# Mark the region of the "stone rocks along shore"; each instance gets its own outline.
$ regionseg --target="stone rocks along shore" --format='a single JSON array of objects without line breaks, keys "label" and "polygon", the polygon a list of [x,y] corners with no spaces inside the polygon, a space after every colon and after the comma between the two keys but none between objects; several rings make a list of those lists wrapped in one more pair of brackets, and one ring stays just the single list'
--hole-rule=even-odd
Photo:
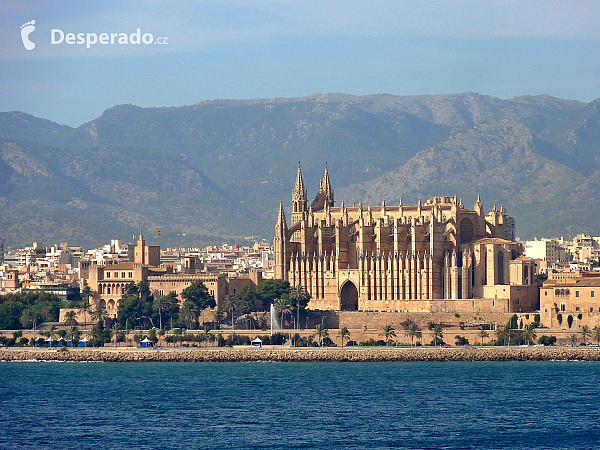
[{"label": "stone rocks along shore", "polygon": [[0,361],[33,361],[110,362],[398,362],[421,361],[540,361],[567,360],[600,361],[600,348],[528,347],[434,348],[429,347],[403,348],[308,348],[271,347],[259,349],[246,347],[233,348],[185,348],[139,349],[127,348],[69,349],[5,348],[0,350]]}]

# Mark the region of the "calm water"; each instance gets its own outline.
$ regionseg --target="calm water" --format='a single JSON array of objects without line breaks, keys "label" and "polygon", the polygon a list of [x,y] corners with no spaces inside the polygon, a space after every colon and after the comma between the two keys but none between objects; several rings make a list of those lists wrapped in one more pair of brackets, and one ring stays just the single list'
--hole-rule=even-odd
[{"label": "calm water", "polygon": [[579,449],[600,448],[600,363],[569,362],[537,363],[153,363],[140,364],[74,363],[0,363],[0,448],[104,449],[195,448],[260,448],[303,449],[318,448],[497,449],[501,448],[538,449]]}]

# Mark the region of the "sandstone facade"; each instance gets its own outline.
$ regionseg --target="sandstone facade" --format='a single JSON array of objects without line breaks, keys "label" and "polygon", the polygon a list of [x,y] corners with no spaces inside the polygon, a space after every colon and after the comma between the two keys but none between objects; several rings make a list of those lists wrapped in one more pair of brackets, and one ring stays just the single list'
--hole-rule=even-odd
[{"label": "sandstone facade", "polygon": [[334,193],[327,168],[315,199],[309,204],[300,166],[292,194],[292,212],[289,226],[281,202],[275,229],[274,247],[275,259],[275,277],[289,280],[292,285],[303,284],[311,294],[310,308],[324,310],[404,311],[411,312],[436,311],[484,311],[505,313],[537,310],[539,306],[538,288],[535,284],[535,265],[533,260],[523,257],[523,244],[505,239],[506,212],[495,207],[486,216],[480,197],[470,211],[457,197],[439,196],[411,206],[404,205],[401,199],[398,205],[388,206],[384,200],[380,206],[346,205],[335,206]]}]

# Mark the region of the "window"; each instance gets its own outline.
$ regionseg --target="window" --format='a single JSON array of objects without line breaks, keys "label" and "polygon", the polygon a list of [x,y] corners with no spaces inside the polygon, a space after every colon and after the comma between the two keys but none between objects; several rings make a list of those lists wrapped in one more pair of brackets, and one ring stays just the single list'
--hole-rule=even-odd
[{"label": "window", "polygon": [[114,277],[117,278],[118,278],[118,272],[114,272]]},{"label": "window", "polygon": [[566,306],[565,304],[561,304],[560,307],[561,311],[566,311]]},{"label": "window", "polygon": [[575,292],[576,295],[574,296],[579,297],[579,291],[575,291]]},{"label": "window", "polygon": [[111,276],[110,272],[106,272],[106,278],[111,278]]},{"label": "window", "polygon": [[131,272],[129,272],[128,276],[130,277],[128,278],[133,278],[133,273]]},{"label": "window", "polygon": [[164,295],[164,290],[160,289],[162,290],[159,290],[159,295],[162,296]]},{"label": "window", "polygon": [[590,307],[590,313],[594,312],[593,311],[593,307]]},{"label": "window", "polygon": [[592,290],[590,294],[592,298],[595,296],[594,290],[593,292]]},{"label": "window", "polygon": [[121,274],[121,278],[125,278],[125,272],[122,272]]},{"label": "window", "polygon": [[544,295],[547,296],[547,291],[544,291]]},{"label": "window", "polygon": [[575,311],[580,311],[580,308],[578,307],[574,308],[577,310]]},{"label": "window", "polygon": [[210,295],[214,297],[215,293],[215,291],[214,290],[210,290]]}]

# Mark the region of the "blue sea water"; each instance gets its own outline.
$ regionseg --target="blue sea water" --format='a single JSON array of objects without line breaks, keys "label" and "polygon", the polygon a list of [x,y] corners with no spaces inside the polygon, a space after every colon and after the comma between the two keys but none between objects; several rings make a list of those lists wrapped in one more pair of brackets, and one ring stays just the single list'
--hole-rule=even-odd
[{"label": "blue sea water", "polygon": [[600,363],[582,362],[474,363],[184,363],[0,363],[0,449],[224,449],[228,448],[251,449],[267,448],[282,449],[579,449],[600,448]]}]

